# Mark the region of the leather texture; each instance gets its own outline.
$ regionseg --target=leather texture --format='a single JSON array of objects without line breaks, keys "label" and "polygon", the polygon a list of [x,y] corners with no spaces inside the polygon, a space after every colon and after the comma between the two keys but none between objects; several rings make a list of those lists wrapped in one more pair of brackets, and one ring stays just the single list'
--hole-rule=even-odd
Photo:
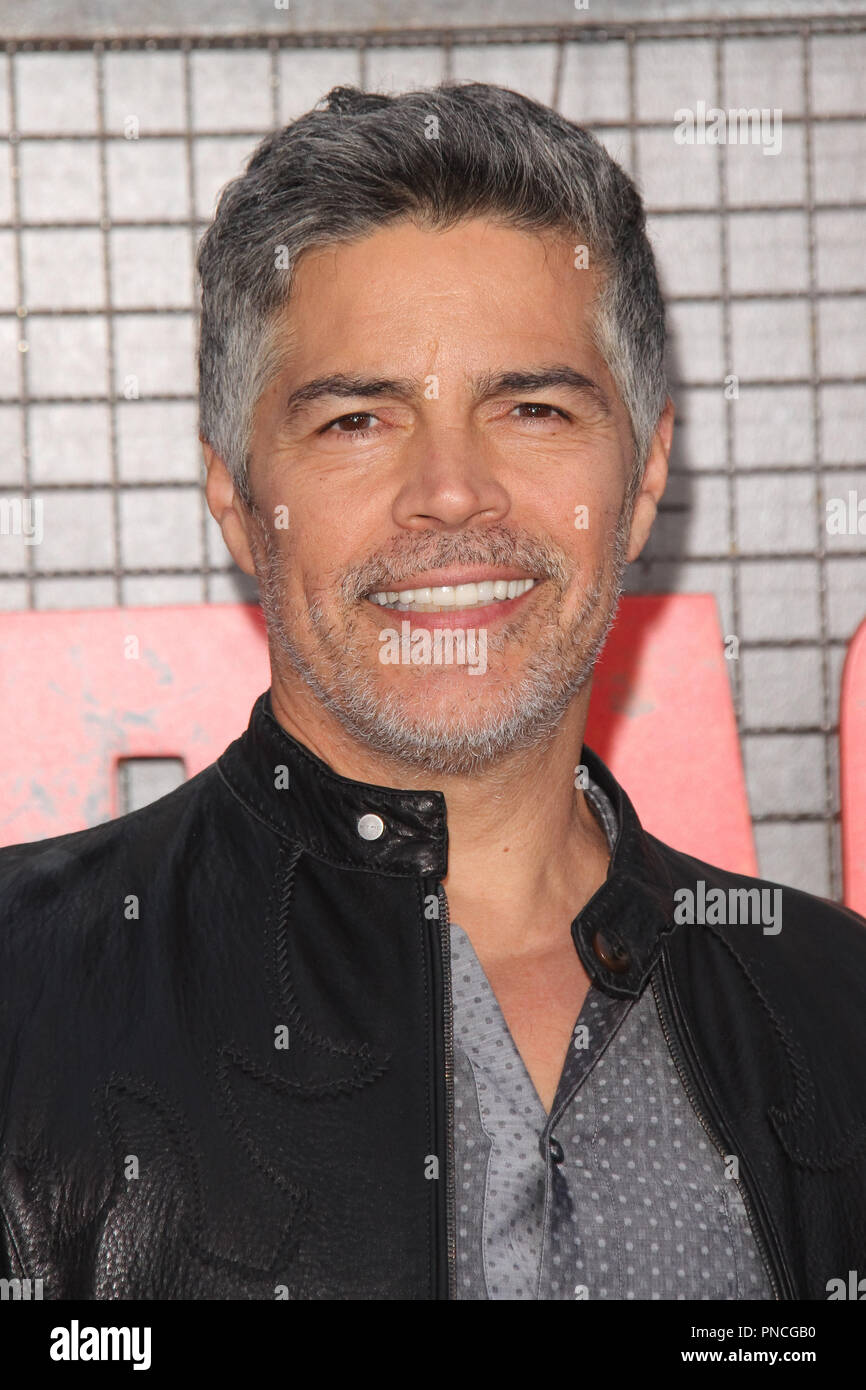
[{"label": "leather texture", "polygon": [[[249,727],[212,766],[151,806],[90,829],[0,851],[0,1276],[42,1279],[45,1299],[446,1299],[449,1293],[449,1248],[448,971],[437,885],[447,870],[447,817],[440,791],[395,791],[342,778],[280,728],[265,691],[253,708]],[[580,759],[616,806],[620,829],[606,881],[572,925],[576,949],[597,986],[618,998],[655,990],[669,1044],[691,1100],[717,1146],[738,1160],[741,1185],[778,1298],[825,1299],[827,1281],[866,1267],[866,921],[839,905],[784,888],[781,932],[768,936],[759,925],[675,925],[675,891],[703,879],[708,889],[772,887],[681,855],[644,832],[628,798],[602,762],[585,746]],[[369,840],[357,828],[362,816],[380,816],[383,832]],[[593,944],[599,932],[617,955],[608,969]]]}]

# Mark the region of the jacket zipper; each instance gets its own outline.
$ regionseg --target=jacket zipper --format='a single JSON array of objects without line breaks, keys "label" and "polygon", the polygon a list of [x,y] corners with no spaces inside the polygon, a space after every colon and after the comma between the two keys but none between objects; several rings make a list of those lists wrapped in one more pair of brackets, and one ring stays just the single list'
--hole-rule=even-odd
[{"label": "jacket zipper", "polygon": [[442,988],[442,1016],[444,1033],[445,1187],[447,1283],[447,1299],[456,1300],[456,1210],[454,1156],[454,1085],[453,1008],[450,949],[450,914],[448,900],[441,882],[435,880],[435,889],[439,905],[438,919],[433,925],[440,953]]},{"label": "jacket zipper", "polygon": [[[651,985],[664,1036],[679,1076],[690,1103],[708,1137],[725,1161],[728,1156],[727,1151],[702,1111],[690,1075],[674,1045],[667,1018],[674,1019],[676,1011],[667,980],[668,965],[663,951],[660,961],[664,990],[659,989],[655,970],[651,976]],[[736,1185],[740,1193],[775,1299],[780,1302],[784,1297],[763,1227],[746,1186],[737,1178]],[[781,1264],[781,1273],[786,1285],[790,1284],[786,1271]],[[664,1008],[661,997],[664,993]]]}]

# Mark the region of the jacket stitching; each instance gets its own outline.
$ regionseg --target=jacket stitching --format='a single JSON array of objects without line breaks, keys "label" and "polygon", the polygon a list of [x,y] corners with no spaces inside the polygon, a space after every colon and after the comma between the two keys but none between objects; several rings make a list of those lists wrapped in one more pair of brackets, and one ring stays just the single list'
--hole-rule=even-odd
[{"label": "jacket stitching", "polygon": [[[273,932],[276,977],[280,1004],[286,1009],[288,1021],[308,1045],[333,1056],[347,1056],[362,1059],[366,1065],[379,1068],[378,1075],[385,1071],[391,1056],[388,1052],[374,1052],[367,1044],[339,1043],[312,1029],[305,1019],[294,992],[288,960],[288,922],[292,899],[296,866],[304,850],[298,848],[293,854],[287,869],[283,870],[284,854],[277,874],[282,878],[282,886],[275,896],[278,906]],[[321,1083],[321,1090],[333,1089],[334,1083]],[[349,1084],[365,1084],[368,1077]]]},{"label": "jacket stitching", "polygon": [[[734,947],[713,924],[707,922],[706,927],[737,964],[769,1018],[782,1046],[793,1077],[794,1098],[783,1106],[769,1104],[767,1112],[777,1136],[788,1154],[803,1167],[829,1172],[837,1170],[847,1165],[866,1142],[866,1126],[845,1137],[843,1143],[831,1151],[825,1146],[818,1146],[811,1157],[806,1155],[801,1147],[785,1133],[785,1128],[804,1118],[815,1120],[815,1094],[814,1083],[802,1057],[801,1052],[782,1017],[770,1003],[746,963]],[[718,1107],[719,1101],[712,1086],[707,1082],[708,1089]]]},{"label": "jacket stitching", "polygon": [[[120,1150],[123,1135],[115,1095],[126,1095],[151,1110],[170,1139],[174,1156],[192,1192],[192,1212],[178,1221],[179,1233],[186,1227],[190,1232],[190,1244],[193,1255],[206,1265],[228,1272],[256,1279],[272,1277],[278,1268],[288,1237],[283,1227],[276,1254],[269,1264],[252,1265],[237,1257],[221,1255],[204,1242],[204,1186],[202,1182],[199,1161],[182,1115],[154,1085],[144,1080],[125,1077],[113,1072],[102,1089],[102,1097],[113,1143],[115,1164]],[[106,1205],[126,1190],[121,1184],[119,1170],[115,1167],[113,1185]]]},{"label": "jacket stitching", "polygon": [[[353,1077],[343,1077],[328,1081],[306,1083],[283,1077],[268,1070],[255,1060],[251,1055],[232,1043],[226,1043],[220,1050],[220,1074],[227,1079],[228,1070],[227,1061],[231,1062],[246,1074],[267,1085],[272,1089],[284,1093],[321,1097],[336,1094],[348,1094],[374,1082],[387,1072],[387,1066],[371,1059],[369,1066],[361,1073]],[[227,1096],[229,1105],[235,1113],[239,1113],[236,1100],[230,1095],[230,1087]]]}]

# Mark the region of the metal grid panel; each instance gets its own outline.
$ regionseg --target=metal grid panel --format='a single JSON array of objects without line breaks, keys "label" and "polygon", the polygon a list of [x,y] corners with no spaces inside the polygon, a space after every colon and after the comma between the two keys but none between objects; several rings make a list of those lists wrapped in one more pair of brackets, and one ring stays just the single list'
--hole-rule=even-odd
[{"label": "metal grid panel", "polygon": [[[848,351],[863,320],[862,234],[866,221],[866,150],[855,74],[866,66],[866,18],[720,21],[243,37],[33,41],[7,45],[0,97],[0,496],[43,499],[50,542],[35,547],[12,535],[0,536],[0,607],[57,607],[250,598],[255,591],[233,567],[204,503],[195,435],[193,255],[219,187],[238,170],[261,134],[307,109],[337,81],[392,90],[470,76],[515,86],[592,127],[643,186],[673,321],[672,377],[683,426],[656,534],[629,577],[631,591],[712,590],[718,597],[725,632],[739,637],[740,660],[729,662],[763,874],[832,896],[840,895],[836,720],[841,659],[866,605],[866,563],[860,538],[827,536],[826,498],[866,485],[861,429],[866,383],[862,348]],[[672,142],[673,111],[690,96],[712,106],[782,108],[783,153],[756,166],[761,151],[722,145],[696,153]],[[740,378],[740,397],[728,399],[722,386],[732,372]]]}]

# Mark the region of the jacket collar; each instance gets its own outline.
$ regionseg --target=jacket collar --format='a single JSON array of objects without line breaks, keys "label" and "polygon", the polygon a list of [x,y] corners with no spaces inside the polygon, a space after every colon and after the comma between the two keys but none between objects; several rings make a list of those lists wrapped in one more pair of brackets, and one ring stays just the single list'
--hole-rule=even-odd
[{"label": "jacket collar", "polygon": [[[368,784],[341,776],[286,731],[273,715],[269,690],[256,700],[247,729],[216,761],[224,781],[248,810],[271,830],[335,867],[394,876],[447,875],[447,810],[444,794],[438,791],[406,791]],[[663,932],[672,929],[672,886],[663,861],[642,826],[627,795],[602,760],[584,744],[580,757],[590,777],[606,794],[616,811],[617,831],[607,878],[573,923],[572,933],[579,956],[591,977],[609,993],[626,998],[639,994],[657,957]]]},{"label": "jacket collar", "polygon": [[[256,816],[279,835],[292,839],[312,854],[341,868],[400,876],[434,875],[442,878],[447,871],[447,831],[445,795],[437,791],[403,791],[360,782],[341,776],[282,728],[272,712],[269,690],[256,699],[247,729],[218,760],[219,771],[234,793]],[[368,839],[378,828],[374,818],[381,820],[381,834]]]}]

